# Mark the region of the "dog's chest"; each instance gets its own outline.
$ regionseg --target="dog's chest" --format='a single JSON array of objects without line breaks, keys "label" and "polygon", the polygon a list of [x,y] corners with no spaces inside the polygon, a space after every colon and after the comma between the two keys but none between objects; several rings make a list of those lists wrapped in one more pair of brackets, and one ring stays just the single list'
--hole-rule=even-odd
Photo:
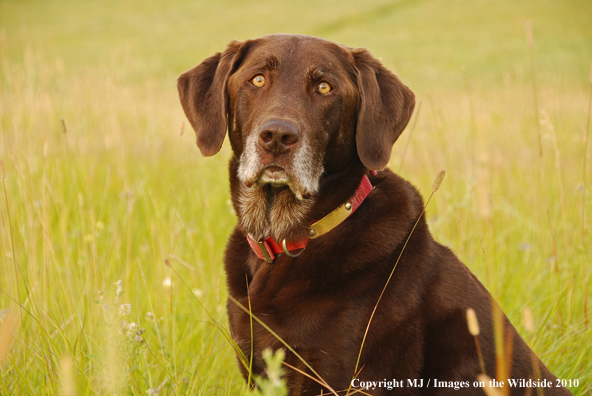
[{"label": "dog's chest", "polygon": [[[245,308],[249,306],[254,318],[252,328],[250,314],[241,309],[229,311],[229,320],[240,345],[249,345],[253,342],[254,348],[259,352],[267,348],[285,348],[284,341],[298,353],[307,355],[310,360],[325,359],[327,354],[334,356],[343,354],[335,351],[355,350],[356,336],[357,330],[363,329],[370,313],[361,307],[371,306],[366,300],[372,299],[370,295],[362,296],[353,289],[351,294],[343,291],[343,287],[355,282],[342,277],[338,279],[328,271],[322,269],[324,262],[308,259],[303,254],[302,259],[294,260],[280,256],[271,265],[251,257],[247,262],[255,270],[250,277],[247,296],[241,296],[237,299]],[[340,337],[340,333],[345,329],[350,329],[349,337]],[[239,276],[230,272],[227,276]],[[248,282],[243,273],[243,282]],[[253,331],[253,341],[251,339],[251,327]],[[326,350],[329,344],[332,350]],[[264,325],[257,322],[258,318]]]}]

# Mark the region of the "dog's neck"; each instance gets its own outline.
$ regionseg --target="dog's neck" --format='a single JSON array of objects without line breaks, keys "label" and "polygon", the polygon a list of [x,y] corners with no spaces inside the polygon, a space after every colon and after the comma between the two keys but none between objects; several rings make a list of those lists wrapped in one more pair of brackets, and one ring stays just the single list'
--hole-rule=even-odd
[{"label": "dog's neck", "polygon": [[277,240],[300,240],[308,236],[309,228],[312,221],[320,219],[347,200],[355,191],[366,170],[361,163],[356,163],[333,175],[325,175],[320,181],[320,192],[308,199],[298,199],[288,187],[277,187],[269,185],[248,187],[239,181],[236,175],[237,163],[236,159],[232,159],[230,165],[230,177],[233,203],[241,228],[256,241],[271,237]]}]

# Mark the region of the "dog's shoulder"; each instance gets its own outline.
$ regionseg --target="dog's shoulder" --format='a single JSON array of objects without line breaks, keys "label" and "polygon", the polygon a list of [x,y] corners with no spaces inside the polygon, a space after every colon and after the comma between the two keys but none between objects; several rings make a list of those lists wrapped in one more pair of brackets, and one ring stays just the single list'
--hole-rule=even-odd
[{"label": "dog's shoulder", "polygon": [[397,265],[397,276],[406,280],[416,288],[429,295],[422,298],[430,301],[441,312],[468,308],[472,302],[484,306],[489,304],[489,294],[476,277],[451,249],[435,240],[431,233],[426,219],[427,209],[420,193],[410,182],[389,171],[379,173],[373,178],[375,199],[372,203],[372,217],[378,226],[374,229],[373,234],[380,233],[381,244],[390,247],[390,254],[387,266]]}]

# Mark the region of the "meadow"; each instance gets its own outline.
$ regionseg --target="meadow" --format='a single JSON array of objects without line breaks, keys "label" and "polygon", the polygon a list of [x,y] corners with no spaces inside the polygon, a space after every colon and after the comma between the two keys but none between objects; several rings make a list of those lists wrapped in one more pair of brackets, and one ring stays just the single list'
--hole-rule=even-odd
[{"label": "meadow", "polygon": [[474,1],[465,0],[271,1],[108,0],[92,1],[1,0],[0,15],[0,395],[251,395],[238,370],[231,342],[227,339],[226,290],[222,261],[225,242],[236,220],[229,204],[227,165],[231,152],[227,143],[216,157],[202,158],[176,96],[176,76],[234,40],[276,32],[313,34],[354,47],[366,47],[415,91],[419,103],[412,121],[395,146],[389,167],[413,183],[426,197],[439,170],[446,170],[446,177],[425,212],[435,238],[451,248],[491,292],[525,340],[559,378],[580,381],[570,389],[577,396],[592,392],[592,158],[590,144],[592,85],[592,4],[588,0]]}]

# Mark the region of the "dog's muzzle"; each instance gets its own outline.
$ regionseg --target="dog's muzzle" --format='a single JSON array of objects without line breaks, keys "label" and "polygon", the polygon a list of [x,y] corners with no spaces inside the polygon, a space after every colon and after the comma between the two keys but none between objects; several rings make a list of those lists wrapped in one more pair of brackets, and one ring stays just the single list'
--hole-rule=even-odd
[{"label": "dog's muzzle", "polygon": [[238,172],[239,179],[248,187],[258,188],[266,184],[277,186],[287,186],[299,200],[311,196],[317,192],[320,177],[323,171],[322,158],[316,155],[309,139],[302,132],[296,123],[284,119],[272,118],[265,121],[248,136],[243,153],[241,154]]}]

